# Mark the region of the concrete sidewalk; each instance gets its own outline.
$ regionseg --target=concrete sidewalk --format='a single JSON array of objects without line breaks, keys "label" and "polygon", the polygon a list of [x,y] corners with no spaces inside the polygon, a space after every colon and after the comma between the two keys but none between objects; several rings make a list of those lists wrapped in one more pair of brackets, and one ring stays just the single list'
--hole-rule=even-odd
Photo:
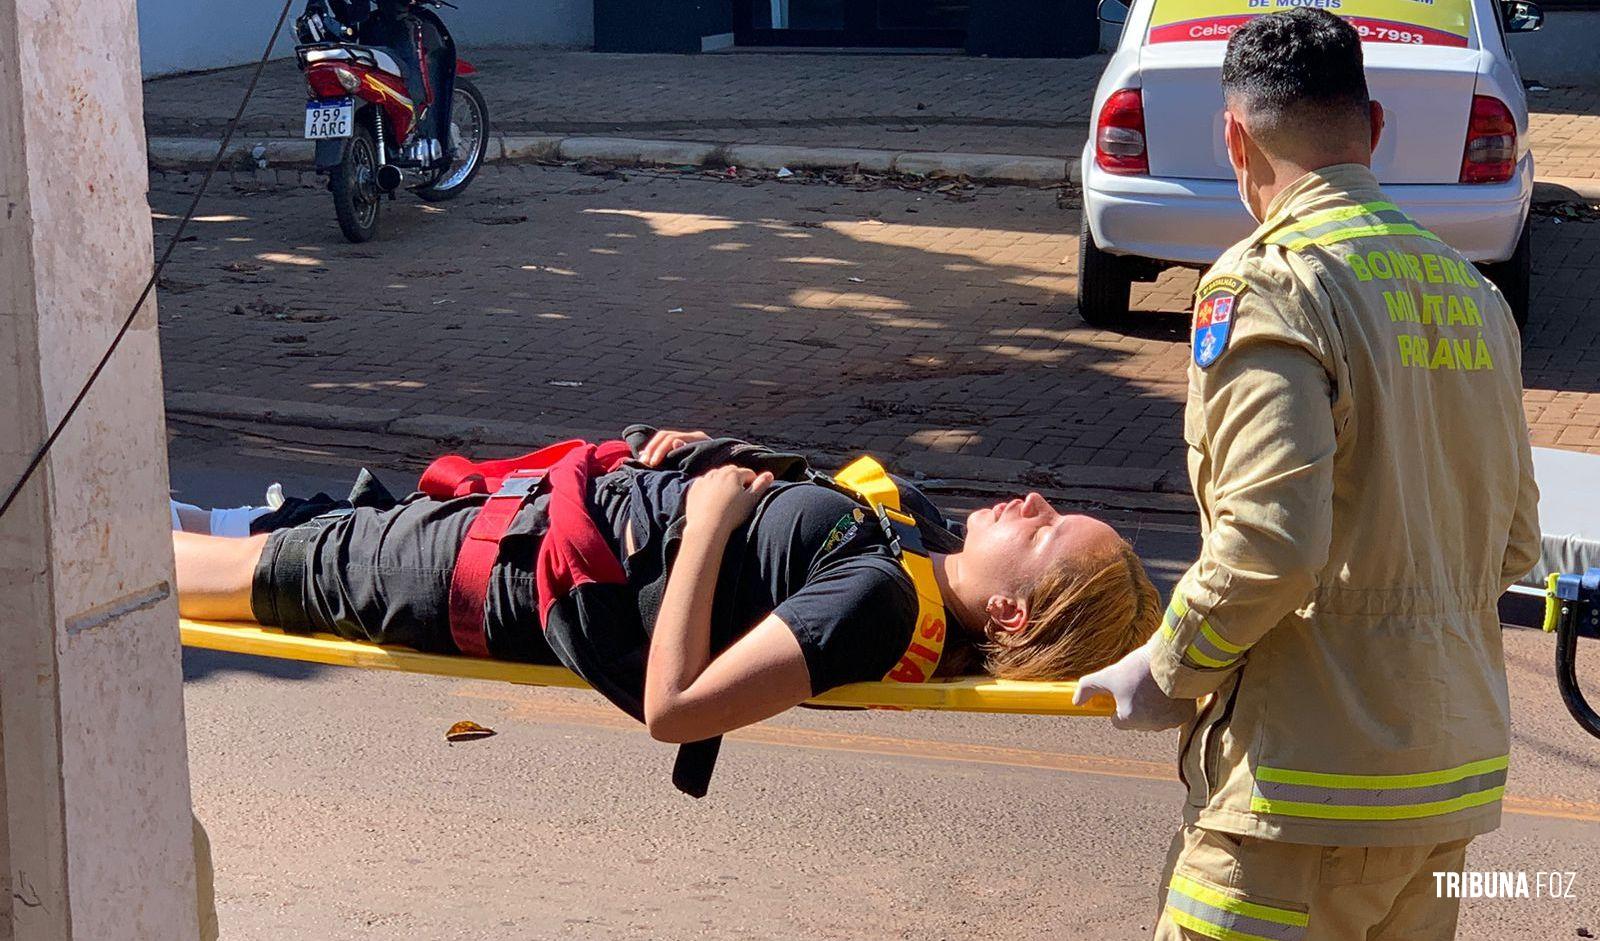
[{"label": "concrete sidewalk", "polygon": [[[463,51],[480,71],[475,78],[488,100],[494,132],[513,146],[497,154],[573,158],[585,138],[622,139],[647,162],[692,163],[728,158],[724,145],[819,149],[848,148],[874,154],[849,159],[898,162],[898,169],[1035,181],[1054,171],[1064,180],[1089,131],[1091,98],[1105,59],[987,59],[956,56],[750,53],[698,56],[650,56],[491,47]],[[169,166],[209,157],[249,78],[249,67],[146,81],[145,121],[154,156]],[[1541,178],[1600,179],[1600,88],[1596,87],[1566,87],[1530,93],[1531,135]],[[241,125],[244,152],[265,138],[296,143],[275,153],[278,162],[300,154],[305,89],[293,60],[270,62]],[[767,150],[753,167],[787,160],[786,152]],[[637,142],[688,142],[705,144],[701,147],[639,146]],[[996,161],[993,154],[1033,160]],[[977,162],[959,155],[992,155]],[[595,154],[610,160],[615,149]]]}]

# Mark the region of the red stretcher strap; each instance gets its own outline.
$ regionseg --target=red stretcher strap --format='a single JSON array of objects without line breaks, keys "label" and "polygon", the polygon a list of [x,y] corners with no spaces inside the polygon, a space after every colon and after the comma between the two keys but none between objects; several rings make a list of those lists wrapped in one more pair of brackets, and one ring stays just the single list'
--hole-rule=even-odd
[{"label": "red stretcher strap", "polygon": [[575,451],[589,445],[583,440],[569,440],[512,458],[474,462],[460,455],[446,455],[435,460],[426,468],[419,481],[417,489],[431,498],[441,501],[474,494],[493,493],[498,490],[503,479],[515,472],[531,470],[546,471],[560,460]]},{"label": "red stretcher strap", "polygon": [[453,568],[449,593],[449,620],[452,637],[458,650],[466,655],[486,658],[490,655],[485,624],[487,591],[499,553],[500,542],[520,509],[544,478],[544,471],[515,471],[504,478],[499,490],[488,499],[469,527]]},{"label": "red stretcher strap", "polygon": [[535,573],[542,619],[551,604],[580,585],[593,582],[616,584],[626,580],[621,566],[587,511],[588,483],[594,476],[612,471],[631,454],[625,441],[612,441],[596,446],[583,441],[568,441],[517,458],[473,463],[455,454],[438,459],[427,468],[418,489],[436,499],[486,492],[491,485],[496,488],[469,526],[452,572],[449,594],[449,620],[452,639],[462,655],[490,657],[485,619],[487,594],[502,540],[523,505],[548,477],[551,494],[548,528],[540,547]]},{"label": "red stretcher strap", "polygon": [[630,453],[624,441],[610,441],[560,461],[550,471],[549,527],[540,547],[535,569],[541,624],[547,624],[550,606],[584,584],[620,584],[626,581],[624,569],[590,514],[588,503],[589,482],[594,477],[614,470]]}]

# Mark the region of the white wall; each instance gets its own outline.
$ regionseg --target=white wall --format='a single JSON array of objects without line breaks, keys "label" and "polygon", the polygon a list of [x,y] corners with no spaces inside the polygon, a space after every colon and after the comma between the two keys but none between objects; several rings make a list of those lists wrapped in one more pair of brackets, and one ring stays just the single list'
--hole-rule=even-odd
[{"label": "white wall", "polygon": [[[142,73],[147,76],[172,72],[215,68],[253,61],[259,56],[280,9],[275,3],[256,0],[138,0],[137,6]],[[280,36],[276,52],[281,55],[292,50],[293,39]],[[292,29],[292,23],[286,23],[285,33]]]},{"label": "white wall", "polygon": [[[251,63],[258,57],[280,10],[279,0],[137,0],[142,68],[146,76]],[[586,48],[593,46],[593,0],[459,0],[460,9],[439,11],[460,44],[520,44]],[[292,19],[304,8],[304,0],[295,0],[291,15],[274,53],[287,56],[293,48]]]}]

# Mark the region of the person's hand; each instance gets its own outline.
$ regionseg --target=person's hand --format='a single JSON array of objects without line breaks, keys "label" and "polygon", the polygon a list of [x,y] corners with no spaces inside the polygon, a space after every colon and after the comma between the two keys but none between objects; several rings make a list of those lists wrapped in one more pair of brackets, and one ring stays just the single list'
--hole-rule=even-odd
[{"label": "person's hand", "polygon": [[648,467],[658,467],[672,451],[684,446],[698,442],[710,440],[710,436],[704,431],[685,431],[664,429],[657,431],[641,451],[638,458],[638,462]]},{"label": "person's hand", "polygon": [[1112,719],[1114,727],[1125,730],[1158,731],[1177,727],[1194,718],[1197,706],[1194,700],[1172,699],[1163,692],[1151,674],[1151,649],[1148,643],[1126,655],[1116,663],[1081,678],[1073,698],[1074,705],[1080,705],[1096,694],[1108,694],[1116,701],[1116,712]]},{"label": "person's hand", "polygon": [[706,529],[726,536],[751,517],[765,490],[772,485],[774,478],[770,472],[757,473],[749,469],[725,464],[694,479],[689,485],[685,509],[687,526]]}]

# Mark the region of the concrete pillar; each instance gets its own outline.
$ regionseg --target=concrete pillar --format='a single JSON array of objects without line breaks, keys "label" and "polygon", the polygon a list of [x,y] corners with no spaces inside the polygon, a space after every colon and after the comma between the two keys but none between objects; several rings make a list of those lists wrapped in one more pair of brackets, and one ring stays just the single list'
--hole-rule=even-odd
[{"label": "concrete pillar", "polygon": [[[0,525],[0,790],[4,800],[0,851],[9,885],[0,885],[0,938],[52,941],[193,941],[197,935],[181,674],[167,517],[164,417],[153,300],[40,471]],[[0,487],[11,484],[106,347],[150,272],[152,254],[134,0],[0,0]]]}]

